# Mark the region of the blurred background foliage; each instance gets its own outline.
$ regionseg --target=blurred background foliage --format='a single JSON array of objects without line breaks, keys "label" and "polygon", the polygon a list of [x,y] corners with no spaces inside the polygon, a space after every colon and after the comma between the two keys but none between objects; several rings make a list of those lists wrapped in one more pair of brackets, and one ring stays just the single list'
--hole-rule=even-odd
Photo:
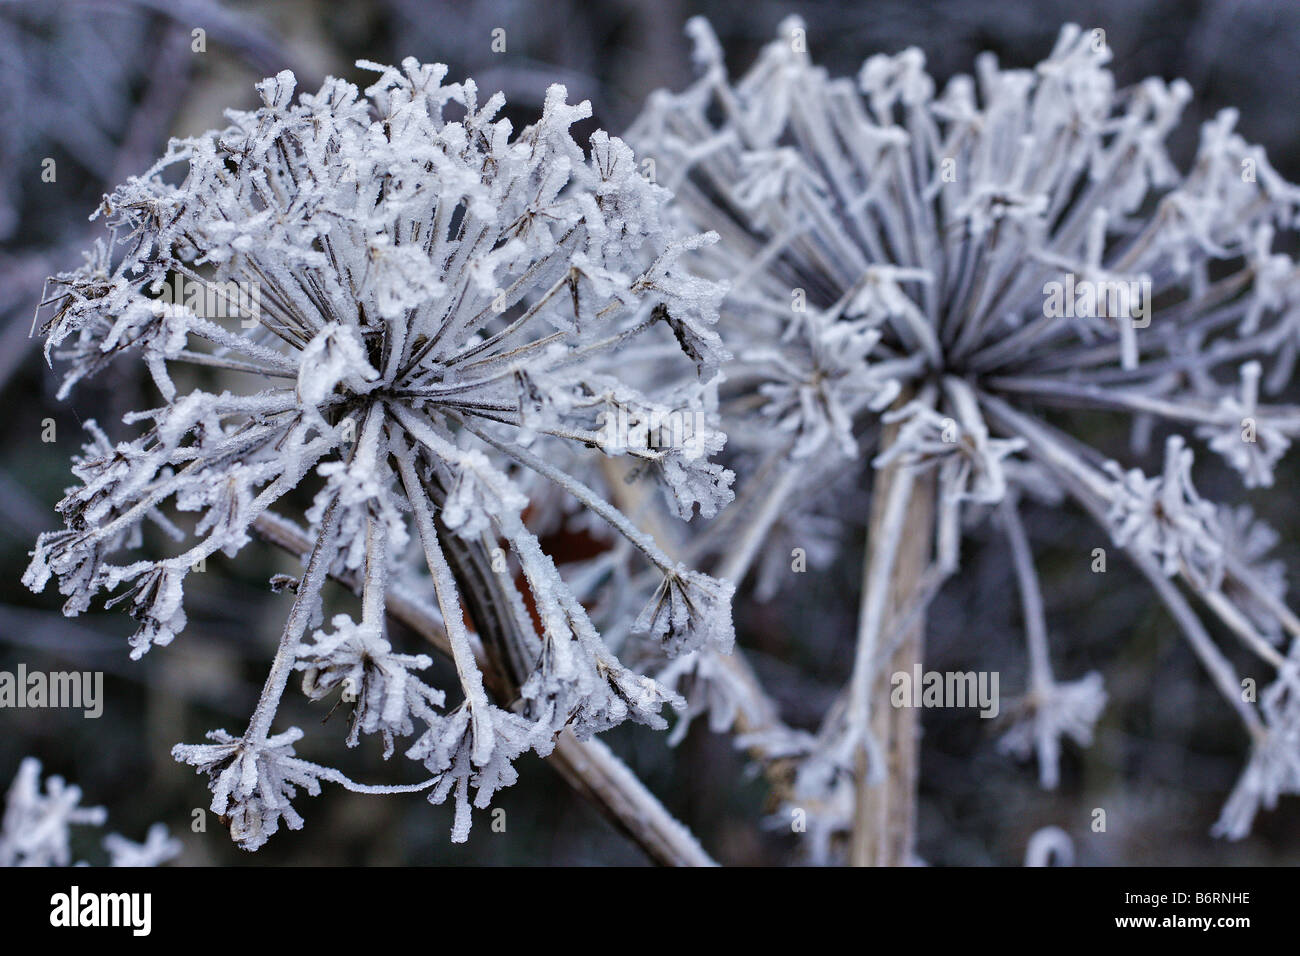
[{"label": "blurred background foliage", "polygon": [[[137,840],[154,819],[166,822],[185,844],[183,864],[641,864],[642,855],[535,757],[520,761],[521,780],[496,800],[506,811],[504,834],[480,814],[468,845],[449,844],[450,812],[414,796],[377,799],[334,790],[299,803],[307,828],[279,834],[254,857],[235,849],[215,819],[199,834],[190,825],[208,795],[202,781],[167,756],[173,742],[195,741],[208,726],[239,730],[256,697],[289,597],[270,594],[265,581],[293,563],[255,544],[233,561],[217,556],[187,589],[191,622],[181,640],[135,664],[126,657],[130,620],[115,611],[63,619],[56,594],[32,596],[18,582],[37,532],[51,527],[84,419],[95,418],[113,434],[123,411],[153,404],[140,367],[114,369],[62,403],[29,329],[45,276],[75,263],[100,227],[86,218],[111,185],[146,168],[173,136],[221,126],[223,109],[252,107],[256,79],[290,67],[309,90],[328,72],[364,82],[355,59],[442,61],[486,91],[504,90],[517,127],[536,113],[552,81],[594,104],[589,129],[623,130],[651,89],[684,86],[693,74],[683,24],[690,15],[708,15],[739,73],[791,12],[805,18],[812,55],[835,73],[852,73],[869,54],[919,46],[940,83],[990,49],[1007,65],[1029,67],[1048,53],[1063,21],[1104,28],[1121,85],[1151,75],[1189,79],[1197,94],[1172,145],[1185,165],[1202,121],[1228,105],[1240,109],[1239,127],[1292,182],[1300,178],[1300,3],[1289,0],[869,0],[858,2],[747,0],[545,0],[0,0],[0,388],[7,413],[0,417],[0,669],[103,670],[107,701],[100,720],[61,710],[0,710],[0,788],[28,753],[83,786],[88,802],[108,807],[113,828]],[[1244,759],[1246,741],[1163,611],[1115,553],[1105,576],[1090,573],[1091,549],[1110,544],[1085,518],[1045,510],[1029,514],[1061,676],[1101,670],[1111,698],[1091,750],[1068,750],[1059,791],[1039,791],[1036,772],[994,752],[999,722],[977,720],[967,710],[924,713],[919,855],[930,864],[1019,864],[1033,831],[1054,824],[1072,836],[1079,864],[1280,864],[1300,861],[1300,803],[1292,799],[1258,819],[1253,837],[1236,845],[1207,835]],[[813,729],[850,667],[866,495],[860,488],[842,500],[846,559],[801,577],[766,605],[741,596],[736,617],[741,640],[791,724]],[[736,864],[785,863],[799,858],[787,821],[767,821],[766,788],[727,739],[698,724],[675,750],[644,728],[617,730],[606,739],[720,861]],[[1004,701],[1025,685],[1015,588],[1000,540],[967,543],[968,571],[948,586],[928,617],[927,668],[999,670]],[[285,718],[308,731],[300,749],[371,783],[411,779],[401,759],[386,765],[374,743],[343,753],[342,714],[320,729],[325,710],[291,694]],[[1276,488],[1248,495],[1207,456],[1199,456],[1198,480],[1210,498],[1249,501],[1284,537],[1277,556],[1297,568],[1296,468],[1283,465]],[[1100,414],[1088,425],[1103,446],[1125,456],[1129,437]],[[1091,832],[1094,807],[1107,810],[1107,832]],[[505,29],[506,53],[492,51],[497,28]],[[55,159],[55,182],[41,179],[46,158]],[[193,51],[194,29],[205,30],[205,51]],[[81,856],[99,862],[98,847],[87,844]],[[1151,470],[1150,453],[1126,458]],[[56,440],[41,441],[50,418]]]}]

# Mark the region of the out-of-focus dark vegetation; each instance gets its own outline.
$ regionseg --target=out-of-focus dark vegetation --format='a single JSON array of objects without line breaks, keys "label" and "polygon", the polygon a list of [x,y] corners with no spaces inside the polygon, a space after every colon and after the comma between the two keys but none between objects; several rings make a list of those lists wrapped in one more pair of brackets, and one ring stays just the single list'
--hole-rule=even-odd
[{"label": "out-of-focus dark vegetation", "polygon": [[[274,646],[287,597],[270,595],[264,582],[292,564],[256,544],[233,561],[217,557],[189,588],[190,627],[174,645],[133,664],[126,655],[130,620],[115,611],[64,620],[56,593],[32,596],[18,582],[36,533],[49,528],[87,417],[113,429],[124,411],[154,402],[140,368],[116,368],[63,403],[28,331],[45,275],[74,263],[100,229],[86,218],[110,185],[147,167],[169,137],[218,126],[223,108],[254,105],[253,81],[288,66],[312,89],[327,72],[363,80],[355,59],[442,61],[486,91],[505,90],[516,120],[535,112],[552,81],[594,104],[593,127],[621,130],[656,86],[685,86],[692,74],[683,22],[693,14],[709,15],[738,72],[790,12],[805,18],[812,55],[834,72],[851,73],[871,53],[919,45],[938,79],[970,69],[976,52],[992,49],[1006,64],[1028,67],[1047,54],[1063,21],[1104,28],[1121,84],[1152,74],[1191,80],[1196,96],[1172,148],[1185,163],[1201,121],[1228,105],[1240,109],[1239,127],[1291,181],[1300,180],[1300,5],[1290,0],[873,0],[858,2],[618,0],[589,4],[559,0],[301,0],[217,3],[211,0],[0,0],[0,381],[6,413],[0,419],[0,669],[101,670],[107,675],[105,715],[94,722],[67,710],[0,710],[0,787],[27,753],[81,784],[89,802],[108,806],[114,829],[136,839],[160,819],[185,841],[185,864],[639,863],[643,857],[536,758],[521,760],[521,781],[498,798],[508,826],[497,834],[480,818],[467,846],[449,844],[450,812],[414,796],[378,799],[333,790],[299,803],[307,828],[279,834],[253,858],[234,848],[214,819],[205,835],[190,832],[191,813],[208,802],[203,782],[167,756],[171,745],[216,726],[242,730]],[[1245,758],[1245,737],[1148,591],[1116,558],[1105,577],[1089,573],[1084,555],[1109,541],[1081,516],[1030,512],[1060,675],[1101,670],[1111,698],[1091,750],[1068,752],[1058,792],[1039,791],[1036,772],[994,752],[997,725],[958,711],[925,713],[919,855],[933,864],[1018,864],[1034,829],[1056,824],[1072,835],[1080,864],[1295,863],[1300,857],[1300,800],[1260,816],[1254,836],[1236,845],[1214,840],[1207,833]],[[672,752],[661,733],[620,729],[607,739],[717,858],[730,864],[790,861],[795,837],[763,824],[766,790],[725,738],[700,725]],[[737,618],[742,642],[791,723],[812,728],[849,672],[860,567],[849,557],[765,606],[741,598]],[[947,588],[928,618],[927,663],[932,668],[1000,670],[1004,696],[1025,683],[1014,585],[1000,541],[989,539],[989,555]],[[320,729],[324,710],[291,695],[286,718],[309,732],[300,748],[372,783],[411,779],[414,767],[384,763],[373,742],[341,756],[341,715]],[[1247,496],[1204,455],[1199,479],[1209,497],[1249,501],[1284,537],[1277,556],[1298,569],[1295,466],[1282,466],[1276,488]],[[846,555],[859,555],[866,496],[844,499]],[[1116,421],[1100,416],[1089,427],[1118,455],[1128,444]],[[1107,833],[1088,828],[1097,806],[1107,810]],[[497,28],[505,29],[506,53],[492,51]],[[206,51],[194,52],[193,29],[204,29]],[[41,179],[46,158],[55,161],[55,181]],[[41,441],[47,419],[54,420],[55,441]]]}]

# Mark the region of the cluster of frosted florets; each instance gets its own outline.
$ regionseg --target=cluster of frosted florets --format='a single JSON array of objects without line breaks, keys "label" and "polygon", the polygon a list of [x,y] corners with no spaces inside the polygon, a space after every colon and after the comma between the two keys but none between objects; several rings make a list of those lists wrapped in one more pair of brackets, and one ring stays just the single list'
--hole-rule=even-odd
[{"label": "cluster of frosted florets", "polygon": [[[1182,173],[1164,148],[1192,91],[1184,81],[1149,80],[1117,90],[1102,33],[1066,26],[1050,56],[1033,70],[1003,70],[990,53],[938,90],[918,50],[870,57],[856,78],[833,78],[809,59],[805,25],[792,17],[742,78],[731,80],[718,42],[704,20],[691,21],[700,79],[682,93],[656,92],[627,138],[658,166],[681,230],[716,230],[722,241],[692,252],[687,264],[700,275],[730,282],[717,329],[735,359],[725,364],[718,405],[740,479],[728,527],[746,529],[740,560],[733,539],[705,531],[695,544],[737,582],[763,557],[765,535],[786,562],[790,540],[780,529],[817,516],[821,496],[807,476],[863,469],[937,475],[903,494],[929,495],[937,529],[929,569],[916,580],[913,616],[959,563],[959,528],[994,512],[1015,539],[1022,500],[1071,498],[1095,516],[1148,575],[1257,739],[1257,753],[1274,753],[1292,710],[1242,705],[1231,666],[1210,639],[1174,578],[1278,672],[1279,687],[1293,680],[1273,642],[1298,624],[1280,599],[1286,583],[1227,555],[1218,510],[1191,485],[1192,451],[1177,434],[1170,437],[1165,473],[1152,478],[1109,460],[1039,414],[1041,407],[1109,409],[1130,416],[1139,447],[1156,425],[1203,440],[1252,487],[1271,484],[1273,469],[1300,427],[1295,409],[1261,402],[1260,385],[1276,390],[1289,379],[1300,337],[1300,270],[1276,245],[1295,233],[1300,192],[1234,131],[1235,113],[1227,110],[1205,125],[1193,163]],[[874,649],[888,637],[866,581],[854,680],[800,761],[786,808],[819,808],[823,836],[850,829],[859,755],[882,773],[868,726]],[[1061,735],[1086,743],[1106,698],[1095,676],[1060,685],[1050,676],[1042,598],[1026,542],[1016,566],[1030,638],[1031,686],[1005,749],[1039,758],[1042,782],[1055,784]],[[1240,807],[1299,789],[1286,763],[1257,755],[1227,817],[1249,817]],[[883,523],[868,545],[876,559],[896,553],[903,526]]]},{"label": "cluster of frosted florets", "polygon": [[[585,154],[568,129],[591,112],[552,86],[538,122],[514,134],[498,94],[480,104],[474,82],[444,84],[445,67],[407,61],[398,69],[362,63],[380,76],[366,91],[336,78],[298,99],[288,71],[260,84],[261,108],[231,114],[228,129],[173,143],[156,166],[107,197],[101,210],[113,232],[79,271],[57,276],[45,303],[46,352],[69,362],[64,391],[123,352],[141,355],[162,397],[160,406],[127,417],[140,434],[114,444],[99,427],[73,470],[81,481],[59,505],[67,528],[41,536],[25,581],[38,591],[56,577],[69,614],[85,610],[99,591],[116,591],[139,621],[132,656],[169,643],[184,626],[183,584],[191,569],[218,551],[234,557],[290,490],[314,487],[314,503],[302,514],[312,545],[262,698],[246,732],[174,752],[213,778],[213,810],[233,820],[236,840],[253,850],[283,821],[300,826],[289,798],[341,776],[292,756],[296,727],[271,734],[277,706],[292,670],[301,670],[309,698],[338,694],[354,705],[349,743],[377,733],[391,754],[395,738],[419,734],[407,755],[425,764],[434,800],[457,796],[456,840],[468,834],[470,788],[480,808],[515,776],[510,763],[526,749],[545,754],[566,725],[582,738],[630,718],[662,728],[661,707],[680,698],[617,659],[524,518],[538,484],[552,484],[621,534],[650,569],[639,591],[649,603],[635,625],[669,654],[731,644],[730,586],[682,567],[572,473],[593,450],[632,459],[659,482],[677,515],[712,514],[730,499],[731,473],[709,460],[723,439],[708,427],[710,381],[722,355],[713,329],[720,286],[682,273],[677,262],[712,236],[667,237],[660,220],[667,193],[642,176],[627,145],[598,131]],[[386,636],[384,592],[414,549],[421,552],[461,682],[454,708],[420,678],[429,658],[395,652]],[[694,386],[643,395],[616,373],[627,344],[675,353],[699,374]],[[705,423],[698,443],[611,443],[602,427],[619,416],[636,422],[677,413]],[[328,575],[358,583],[361,617],[342,614],[321,630],[321,590]],[[180,545],[170,558],[126,560],[151,523]],[[488,698],[477,656],[512,662],[499,703]]]}]

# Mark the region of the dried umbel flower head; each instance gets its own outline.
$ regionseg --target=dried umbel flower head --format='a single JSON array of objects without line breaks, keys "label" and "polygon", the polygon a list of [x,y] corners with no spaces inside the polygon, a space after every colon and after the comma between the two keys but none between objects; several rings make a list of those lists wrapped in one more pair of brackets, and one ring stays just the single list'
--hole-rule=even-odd
[{"label": "dried umbel flower head", "polygon": [[[884,501],[870,527],[855,670],[844,701],[830,714],[795,786],[791,806],[830,808],[830,828],[848,829],[855,802],[828,790],[862,786],[861,757],[880,778],[869,715],[880,707],[878,660],[899,634],[885,610],[889,589],[911,590],[910,621],[959,564],[962,523],[996,513],[1008,535],[1023,599],[1032,675],[1027,720],[1007,744],[1015,752],[1037,751],[1043,783],[1054,784],[1060,735],[1086,742],[1105,698],[1095,678],[1058,685],[1049,667],[1044,605],[1020,515],[1023,490],[1050,503],[1067,495],[1095,517],[1151,581],[1263,751],[1270,753],[1294,709],[1275,706],[1263,721],[1186,597],[1195,596],[1288,685],[1295,678],[1269,637],[1300,632],[1274,581],[1226,555],[1217,509],[1191,483],[1192,451],[1178,434],[1170,436],[1164,472],[1155,479],[1122,467],[1042,415],[1042,407],[1106,409],[1128,416],[1140,440],[1156,425],[1205,440],[1251,487],[1271,484],[1273,467],[1300,428],[1300,411],[1260,400],[1289,379],[1300,339],[1300,270],[1276,245],[1294,240],[1300,192],[1234,131],[1235,113],[1226,110],[1204,126],[1191,167],[1181,172],[1163,145],[1192,93],[1186,82],[1149,79],[1125,90],[1115,87],[1103,34],[1066,26],[1050,56],[1033,70],[1002,69],[990,53],[939,91],[917,49],[869,58],[855,79],[830,77],[810,60],[804,23],[792,18],[744,76],[732,81],[708,23],[691,20],[700,79],[682,93],[656,92],[627,137],[674,192],[677,229],[717,231],[720,242],[690,252],[691,270],[729,284],[717,328],[734,359],[725,364],[719,407],[741,481],[724,525],[743,529],[739,544],[706,529],[693,553],[719,555],[723,576],[738,582],[761,554],[768,531],[818,507],[809,473],[871,471]],[[900,570],[896,560],[909,514],[934,515],[935,542],[921,567]],[[1250,773],[1270,779],[1238,792],[1234,805],[1297,790],[1289,765],[1257,757]]]},{"label": "dried umbel flower head", "polygon": [[[666,241],[659,221],[667,193],[640,175],[627,145],[598,131],[584,154],[569,129],[591,111],[552,86],[538,122],[514,134],[498,94],[481,103],[474,82],[444,83],[446,67],[406,60],[400,69],[360,63],[380,78],[365,91],[336,78],[294,101],[295,79],[288,71],[257,85],[263,104],[253,112],[231,112],[229,128],[173,143],[159,163],[106,198],[101,211],[113,230],[81,270],[54,278],[43,310],[48,352],[70,362],[64,390],[123,352],[141,356],[162,396],[159,407],[127,416],[143,433],[114,445],[98,427],[74,470],[82,482],[59,504],[67,529],[41,536],[25,581],[38,591],[56,576],[70,615],[86,609],[97,592],[118,588],[140,624],[131,656],[170,642],[185,623],[181,588],[190,569],[216,551],[235,556],[289,491],[314,487],[314,504],[303,514],[313,541],[261,699],[246,731],[174,752],[213,777],[213,810],[233,820],[236,840],[253,850],[283,821],[301,826],[289,798],[342,775],[293,756],[296,727],[272,734],[278,703],[295,668],[313,699],[337,692],[355,705],[349,744],[378,733],[391,754],[395,738],[420,733],[408,755],[426,765],[435,802],[456,792],[455,840],[467,837],[471,787],[480,808],[515,776],[510,762],[530,748],[544,754],[566,725],[582,738],[630,718],[662,728],[661,706],[678,698],[617,660],[524,519],[534,482],[551,483],[625,538],[664,584],[642,625],[671,652],[730,645],[730,586],[684,569],[566,468],[586,455],[631,456],[659,480],[676,514],[713,513],[730,498],[731,475],[698,448],[610,444],[600,428],[622,409],[706,416],[705,387],[648,397],[615,372],[628,343],[660,343],[707,381],[722,356],[711,328],[721,288],[680,274],[677,261],[711,237]],[[394,652],[385,631],[385,593],[410,550],[418,550],[449,639],[459,680],[454,708],[420,678],[429,658]],[[321,590],[330,573],[360,582],[361,616],[339,615],[321,630]],[[180,544],[174,557],[119,562],[150,521]],[[509,700],[489,701],[475,655],[502,662]],[[218,377],[220,391],[191,387],[201,372]]]}]

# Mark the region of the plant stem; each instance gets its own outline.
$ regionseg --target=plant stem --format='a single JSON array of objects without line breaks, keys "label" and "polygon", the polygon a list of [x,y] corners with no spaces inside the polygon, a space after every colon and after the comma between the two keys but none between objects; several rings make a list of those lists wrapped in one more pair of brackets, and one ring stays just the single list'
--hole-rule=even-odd
[{"label": "plant stem", "polygon": [[[911,671],[922,658],[924,614],[916,615],[884,668],[876,668],[880,637],[912,609],[928,563],[934,506],[933,473],[918,475],[899,461],[877,471],[868,532],[857,653],[851,687],[851,720],[879,744],[883,768],[870,767],[865,737],[857,749],[855,812],[848,859],[854,866],[907,866],[913,856],[919,759],[919,713],[912,707],[888,707],[891,674]],[[885,427],[881,440],[882,453],[896,440],[899,424]],[[910,399],[905,393],[895,403],[899,408]]]},{"label": "plant stem", "polygon": [[270,729],[295,662],[298,645],[307,626],[311,603],[319,594],[325,578],[327,561],[322,560],[323,546],[331,533],[338,501],[337,497],[330,502],[321,520],[319,534],[314,544],[306,535],[302,536],[296,555],[300,557],[310,547],[311,553],[305,572],[299,582],[295,599],[280,640],[272,665],[244,738],[253,743],[264,741],[270,734]]},{"label": "plant stem", "polygon": [[[594,739],[580,742],[567,730],[557,738],[555,749],[546,759],[569,784],[593,801],[613,824],[641,847],[651,859],[664,866],[716,866],[686,827],[676,820],[641,782],[605,745]],[[385,606],[389,616],[421,636],[450,660],[453,656],[450,640],[434,609],[394,581],[389,587]],[[292,522],[266,511],[256,519],[253,528],[263,539],[293,555],[300,556],[312,545],[306,534]],[[488,689],[495,694],[502,679],[490,666],[480,645],[473,648]],[[353,574],[336,576],[336,580],[356,592],[361,584]]]}]

